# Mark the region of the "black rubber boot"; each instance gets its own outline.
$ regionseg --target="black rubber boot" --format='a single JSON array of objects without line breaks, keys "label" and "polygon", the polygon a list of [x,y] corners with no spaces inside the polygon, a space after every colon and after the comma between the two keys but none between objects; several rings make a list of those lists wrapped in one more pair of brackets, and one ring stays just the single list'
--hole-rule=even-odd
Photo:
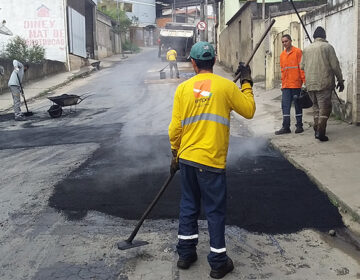
[{"label": "black rubber boot", "polygon": [[318,127],[318,138],[316,138],[322,142],[325,142],[329,140],[329,138],[325,135],[326,133],[326,122],[320,122],[319,126]]},{"label": "black rubber boot", "polygon": [[195,255],[189,258],[185,259],[180,259],[180,257],[177,263],[177,267],[181,269],[189,269],[192,264],[197,260],[197,254],[195,254]]},{"label": "black rubber boot", "polygon": [[223,278],[223,277],[234,269],[233,261],[232,261],[230,257],[228,257],[227,262],[219,268],[220,269],[214,270],[212,269],[210,273],[210,277],[214,278],[215,279],[219,279]]},{"label": "black rubber boot", "polygon": [[275,131],[275,135],[278,135],[291,133],[291,132],[290,128],[281,127],[283,128],[279,129],[281,130]]},{"label": "black rubber boot", "polygon": [[302,126],[297,126],[295,132],[296,134],[304,132],[304,130]]},{"label": "black rubber boot", "polygon": [[321,142],[325,142],[329,140],[329,138],[325,135],[323,135],[319,134],[317,139],[321,141]]}]

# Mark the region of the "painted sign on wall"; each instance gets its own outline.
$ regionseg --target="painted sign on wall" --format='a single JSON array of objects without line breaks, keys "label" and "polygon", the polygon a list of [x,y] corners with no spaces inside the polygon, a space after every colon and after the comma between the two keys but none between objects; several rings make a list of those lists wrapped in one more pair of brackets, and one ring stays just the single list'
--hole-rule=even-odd
[{"label": "painted sign on wall", "polygon": [[2,8],[0,16],[6,20],[7,24],[13,33],[13,36],[0,36],[0,46],[5,46],[9,39],[13,38],[18,35],[26,40],[29,45],[37,44],[43,46],[46,50],[45,55],[47,59],[55,60],[65,62],[66,60],[66,43],[64,0],[34,0],[30,1],[26,0],[14,0],[12,1],[2,1],[1,8]]}]

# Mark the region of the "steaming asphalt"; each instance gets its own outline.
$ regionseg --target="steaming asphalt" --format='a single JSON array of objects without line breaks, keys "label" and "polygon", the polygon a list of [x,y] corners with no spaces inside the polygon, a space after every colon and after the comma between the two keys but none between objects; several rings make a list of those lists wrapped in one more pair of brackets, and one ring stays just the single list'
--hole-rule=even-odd
[{"label": "steaming asphalt", "polygon": [[[46,111],[51,104],[43,98],[30,104],[36,114],[24,123],[14,123],[9,114],[0,115],[0,150],[3,178],[0,192],[8,192],[7,198],[0,201],[5,212],[0,217],[1,226],[7,229],[0,235],[3,241],[13,235],[11,227],[20,233],[22,225],[29,229],[35,224],[36,232],[42,232],[46,229],[34,222],[38,219],[52,229],[58,222],[56,216],[59,212],[65,219],[64,223],[86,224],[97,213],[106,217],[120,218],[127,229],[125,235],[129,233],[133,226],[125,221],[138,219],[152,200],[169,174],[170,150],[167,134],[167,129],[171,116],[172,98],[177,85],[176,81],[159,79],[158,71],[166,64],[159,62],[155,49],[144,52],[110,68],[104,69],[82,81],[78,81],[72,86],[61,89],[55,93],[93,94],[72,112],[66,107],[63,117],[51,120]],[[292,234],[304,229],[313,229],[325,232],[330,229],[344,227],[340,214],[327,198],[309,179],[305,173],[295,168],[276,151],[270,148],[266,140],[252,137],[246,127],[246,120],[240,121],[233,118],[231,124],[235,131],[231,137],[227,171],[228,189],[228,213],[227,224],[239,227],[251,232],[270,234]],[[174,222],[175,228],[179,210],[180,188],[178,173],[149,217],[149,222],[166,219]],[[50,268],[39,270],[24,265],[23,276],[27,267],[39,279],[48,279],[55,271],[64,270],[66,266],[52,264]],[[185,64],[181,64],[182,76],[191,76],[191,72]],[[12,192],[20,193],[15,203],[11,202]],[[106,273],[110,280],[117,273],[112,270]],[[104,273],[102,264],[97,263],[99,274]],[[10,247],[0,251],[0,255],[11,251]],[[124,266],[112,267],[117,271],[124,271]],[[73,230],[65,228],[65,234]],[[2,272],[8,277],[12,273]],[[27,196],[20,196],[23,191]],[[40,203],[38,197],[44,198]],[[20,257],[14,253],[13,258]]]}]

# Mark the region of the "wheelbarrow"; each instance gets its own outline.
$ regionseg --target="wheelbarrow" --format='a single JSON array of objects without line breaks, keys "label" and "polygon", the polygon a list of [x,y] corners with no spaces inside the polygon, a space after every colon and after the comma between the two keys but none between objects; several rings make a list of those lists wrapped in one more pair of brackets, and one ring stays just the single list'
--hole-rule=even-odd
[{"label": "wheelbarrow", "polygon": [[49,108],[48,112],[51,117],[53,118],[57,118],[61,116],[63,111],[62,107],[72,106],[80,104],[83,100],[90,96],[90,95],[84,97],[72,94],[63,94],[59,96],[48,97],[49,100],[53,102],[53,105]]}]

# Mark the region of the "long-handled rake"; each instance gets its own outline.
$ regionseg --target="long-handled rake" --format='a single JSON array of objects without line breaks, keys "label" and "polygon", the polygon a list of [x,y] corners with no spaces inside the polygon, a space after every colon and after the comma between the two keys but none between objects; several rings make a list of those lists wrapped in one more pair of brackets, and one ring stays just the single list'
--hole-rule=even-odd
[{"label": "long-handled rake", "polygon": [[25,105],[27,112],[24,113],[25,116],[32,116],[34,113],[33,112],[28,110],[27,101],[26,101],[23,89],[22,84],[20,81],[18,74],[16,74],[17,76],[18,81],[21,89],[21,93],[24,100]]},{"label": "long-handled rake", "polygon": [[176,173],[171,173],[167,179],[154,199],[148,207],[138,222],[138,223],[127,240],[121,241],[117,243],[118,249],[122,250],[126,250],[132,248],[146,245],[149,243],[147,241],[135,240],[134,239],[141,226],[146,218],[158,201],[168,186],[175,174]]}]

